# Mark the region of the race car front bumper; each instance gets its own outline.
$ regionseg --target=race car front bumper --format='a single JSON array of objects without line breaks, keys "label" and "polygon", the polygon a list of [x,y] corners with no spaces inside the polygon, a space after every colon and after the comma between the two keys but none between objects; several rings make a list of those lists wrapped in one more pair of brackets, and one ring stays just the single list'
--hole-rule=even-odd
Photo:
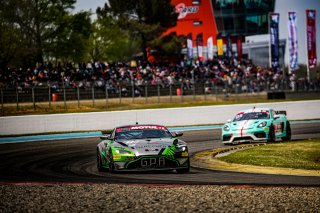
[{"label": "race car front bumper", "polygon": [[118,161],[114,162],[114,169],[117,171],[142,171],[161,170],[173,170],[177,169],[188,168],[189,164],[188,157],[178,158],[169,158],[162,156],[141,156],[136,159],[137,160],[127,161]]},{"label": "race car front bumper", "polygon": [[251,142],[266,142],[268,139],[268,131],[263,131],[265,130],[259,131],[245,131],[247,132],[242,131],[238,130],[240,131],[234,131],[231,133],[224,133],[222,136],[222,143],[225,144],[235,144]]}]

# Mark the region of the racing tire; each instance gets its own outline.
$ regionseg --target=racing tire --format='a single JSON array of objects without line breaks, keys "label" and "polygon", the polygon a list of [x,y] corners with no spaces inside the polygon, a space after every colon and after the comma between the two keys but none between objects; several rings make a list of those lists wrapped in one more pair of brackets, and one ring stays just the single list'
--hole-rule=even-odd
[{"label": "racing tire", "polygon": [[186,168],[176,169],[176,172],[179,174],[186,173],[190,171],[190,161],[188,157],[188,167]]},{"label": "racing tire", "polygon": [[273,125],[274,124],[271,124],[268,136],[268,142],[275,142],[276,139],[275,132]]},{"label": "racing tire", "polygon": [[291,131],[291,127],[289,122],[287,122],[286,125],[286,136],[281,138],[283,139],[281,140],[286,141],[290,141],[291,139],[292,134]]},{"label": "racing tire", "polygon": [[102,172],[106,170],[102,167],[102,165],[101,154],[100,156],[98,149],[97,152],[97,168],[99,172]]},{"label": "racing tire", "polygon": [[[109,173],[114,173],[115,172],[114,169],[114,165],[113,158],[112,154],[110,154],[109,158],[110,156],[110,161],[108,166],[109,168]],[[111,151],[109,152],[111,153]]]}]

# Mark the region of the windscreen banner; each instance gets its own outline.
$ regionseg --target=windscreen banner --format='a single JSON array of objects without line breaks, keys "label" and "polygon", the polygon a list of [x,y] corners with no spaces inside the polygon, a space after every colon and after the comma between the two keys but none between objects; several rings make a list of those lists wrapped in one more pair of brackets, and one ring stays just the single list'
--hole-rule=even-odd
[{"label": "windscreen banner", "polygon": [[271,67],[273,71],[278,71],[279,67],[279,55],[280,57],[279,50],[279,13],[270,13],[269,16],[269,24],[270,40],[270,44],[271,62]]},{"label": "windscreen banner", "polygon": [[288,34],[289,52],[289,59],[290,71],[293,71],[298,69],[298,48],[297,29],[297,19],[296,12],[288,12]]},{"label": "windscreen banner", "polygon": [[308,60],[308,64],[309,68],[315,68],[317,63],[316,44],[316,11],[314,10],[306,10],[307,30],[307,46]]}]

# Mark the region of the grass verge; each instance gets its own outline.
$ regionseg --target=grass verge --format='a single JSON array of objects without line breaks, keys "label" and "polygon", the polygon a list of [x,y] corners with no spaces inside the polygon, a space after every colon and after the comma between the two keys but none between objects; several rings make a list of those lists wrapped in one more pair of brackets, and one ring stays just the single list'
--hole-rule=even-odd
[{"label": "grass verge", "polygon": [[290,168],[295,169],[320,170],[320,139],[313,139],[307,140],[290,142],[282,143],[268,144],[264,146],[259,146],[252,149],[247,149],[232,153],[226,156],[220,157],[218,159],[225,162],[230,163],[259,166],[270,167]]}]

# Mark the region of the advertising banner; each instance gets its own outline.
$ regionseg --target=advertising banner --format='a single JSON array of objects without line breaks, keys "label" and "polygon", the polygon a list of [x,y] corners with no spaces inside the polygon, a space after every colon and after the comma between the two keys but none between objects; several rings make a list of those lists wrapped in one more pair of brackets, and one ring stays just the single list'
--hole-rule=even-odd
[{"label": "advertising banner", "polygon": [[270,47],[271,61],[271,65],[270,65],[273,71],[277,71],[280,66],[279,65],[279,60],[280,56],[279,51],[279,13],[270,13],[269,16],[269,24],[270,42]]},{"label": "advertising banner", "polygon": [[213,51],[213,39],[211,35],[207,40],[207,48],[208,56],[208,60],[212,60],[213,58],[213,54],[214,56]]},{"label": "advertising banner", "polygon": [[315,68],[317,63],[316,44],[316,11],[314,10],[306,10],[307,26],[307,46],[308,60],[308,64],[309,68]]},{"label": "advertising banner", "polygon": [[230,34],[228,34],[227,39],[227,43],[226,48],[227,56],[230,60],[231,59],[233,54],[232,53],[232,42]]},{"label": "advertising banner", "polygon": [[242,38],[243,37],[239,36],[237,38],[237,50],[238,60],[240,61],[242,58],[243,51],[242,48]]},{"label": "advertising banner", "polygon": [[198,59],[202,61],[204,60],[203,53],[203,36],[201,32],[200,34],[198,34],[196,38],[197,48]]},{"label": "advertising banner", "polygon": [[288,34],[289,52],[289,67],[290,72],[298,69],[298,48],[297,29],[297,19],[296,12],[288,12]]},{"label": "advertising banner", "polygon": [[192,35],[190,32],[187,36],[187,45],[188,53],[188,57],[189,61],[191,59],[193,59],[193,48]]}]

